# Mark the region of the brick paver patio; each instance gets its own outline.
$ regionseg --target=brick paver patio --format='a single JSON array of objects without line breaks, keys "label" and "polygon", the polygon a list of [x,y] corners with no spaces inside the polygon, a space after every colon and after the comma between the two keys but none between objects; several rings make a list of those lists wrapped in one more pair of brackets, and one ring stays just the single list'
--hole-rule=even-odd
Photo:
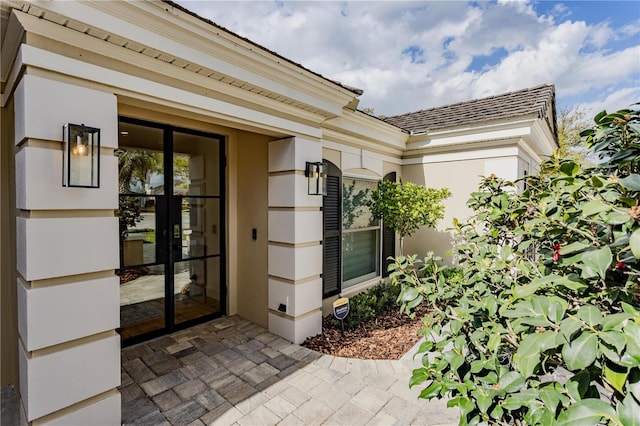
[{"label": "brick paver patio", "polygon": [[409,390],[408,380],[418,361],[360,360],[327,356],[289,342],[238,316],[232,316],[207,323],[122,350],[122,420],[124,424],[147,425],[364,425],[439,425],[458,424],[458,409],[447,409],[444,401],[418,400],[419,389]]}]

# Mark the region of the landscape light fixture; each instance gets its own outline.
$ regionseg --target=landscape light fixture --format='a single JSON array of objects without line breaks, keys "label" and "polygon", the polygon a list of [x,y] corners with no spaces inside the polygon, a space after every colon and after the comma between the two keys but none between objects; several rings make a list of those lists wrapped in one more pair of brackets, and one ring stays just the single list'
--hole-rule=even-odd
[{"label": "landscape light fixture", "polygon": [[86,126],[83,124],[79,125],[68,123],[63,126],[63,139],[64,143],[63,158],[63,187],[99,188],[100,152],[100,129]]},{"label": "landscape light fixture", "polygon": [[308,179],[308,195],[319,195],[323,196],[327,194],[327,177],[328,165],[323,162],[306,162],[305,175]]}]

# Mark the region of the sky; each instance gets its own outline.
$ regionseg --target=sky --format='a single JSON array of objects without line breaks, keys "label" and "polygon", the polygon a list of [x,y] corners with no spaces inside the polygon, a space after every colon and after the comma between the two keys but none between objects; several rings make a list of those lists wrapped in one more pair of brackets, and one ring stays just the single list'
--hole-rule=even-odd
[{"label": "sky", "polygon": [[391,116],[500,94],[550,83],[555,84],[557,109],[581,108],[590,118],[603,109],[613,112],[640,101],[640,1],[525,1],[517,0],[475,1],[246,1],[181,0],[176,3],[325,77],[364,90],[358,109],[371,108],[375,115]]}]

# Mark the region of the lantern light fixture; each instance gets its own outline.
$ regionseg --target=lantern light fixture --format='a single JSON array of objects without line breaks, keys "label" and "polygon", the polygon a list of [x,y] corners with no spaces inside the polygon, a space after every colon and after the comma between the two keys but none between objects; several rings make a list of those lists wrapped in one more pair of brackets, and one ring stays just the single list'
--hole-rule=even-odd
[{"label": "lantern light fixture", "polygon": [[322,162],[306,162],[305,175],[308,179],[308,195],[319,195],[323,196],[327,194],[327,177],[328,167],[326,163]]},{"label": "lantern light fixture", "polygon": [[63,157],[63,187],[99,188],[100,150],[100,129],[86,126],[83,124],[79,125],[68,123],[63,126],[63,140],[64,144]]}]

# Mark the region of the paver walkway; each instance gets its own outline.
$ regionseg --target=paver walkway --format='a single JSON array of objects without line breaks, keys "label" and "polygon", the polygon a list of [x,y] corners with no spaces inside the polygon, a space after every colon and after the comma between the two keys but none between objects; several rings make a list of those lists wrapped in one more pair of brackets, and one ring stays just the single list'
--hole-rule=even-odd
[{"label": "paver walkway", "polygon": [[419,389],[410,390],[407,383],[417,360],[361,360],[328,356],[291,343],[238,316],[232,316],[207,323],[122,350],[122,420],[124,424],[149,425],[361,425],[367,424],[402,425],[441,425],[458,424],[458,409],[447,409],[445,401],[418,400]]}]

